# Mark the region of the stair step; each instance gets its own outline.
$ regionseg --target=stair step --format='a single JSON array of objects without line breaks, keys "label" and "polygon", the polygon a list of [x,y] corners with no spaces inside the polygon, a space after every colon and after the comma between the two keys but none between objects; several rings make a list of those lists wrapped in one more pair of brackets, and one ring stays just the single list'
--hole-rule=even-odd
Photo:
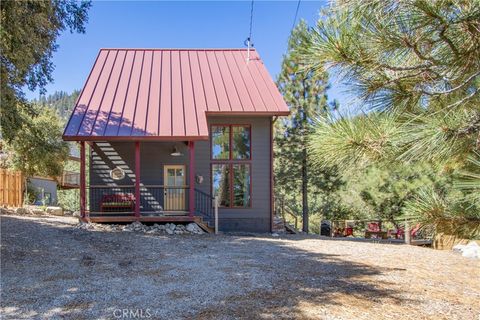
[{"label": "stair step", "polygon": [[194,220],[197,225],[206,232],[209,233],[215,233],[215,232],[214,228],[210,227],[208,223],[205,223],[201,217],[195,217],[195,219]]}]

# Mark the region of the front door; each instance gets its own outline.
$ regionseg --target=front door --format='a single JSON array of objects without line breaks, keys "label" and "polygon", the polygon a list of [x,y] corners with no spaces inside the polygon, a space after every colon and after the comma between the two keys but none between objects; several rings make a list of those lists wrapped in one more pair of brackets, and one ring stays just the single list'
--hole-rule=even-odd
[{"label": "front door", "polygon": [[185,165],[164,165],[164,211],[186,211],[185,194],[186,187],[185,184]]}]

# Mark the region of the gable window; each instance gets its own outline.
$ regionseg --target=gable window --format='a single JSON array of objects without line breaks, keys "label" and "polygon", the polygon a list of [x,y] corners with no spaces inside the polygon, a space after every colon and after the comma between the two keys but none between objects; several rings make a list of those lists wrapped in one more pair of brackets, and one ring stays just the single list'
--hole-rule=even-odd
[{"label": "gable window", "polygon": [[213,125],[211,129],[212,185],[212,194],[219,197],[219,205],[223,207],[242,208],[247,208],[251,206],[251,164],[247,161],[251,159],[251,127],[247,125]]}]

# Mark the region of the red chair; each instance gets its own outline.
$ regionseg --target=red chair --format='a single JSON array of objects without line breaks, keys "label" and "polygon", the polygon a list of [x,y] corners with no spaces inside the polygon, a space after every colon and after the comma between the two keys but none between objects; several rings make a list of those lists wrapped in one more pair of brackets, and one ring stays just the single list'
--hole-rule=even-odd
[{"label": "red chair", "polygon": [[344,235],[345,237],[352,236],[353,236],[353,227],[346,227],[345,230]]},{"label": "red chair", "polygon": [[365,232],[365,238],[368,239],[372,238],[373,235],[376,239],[377,238],[387,239],[388,235],[387,236],[387,232],[381,230],[381,223],[379,222],[372,222],[367,224],[367,229]]},{"label": "red chair", "polygon": [[[397,239],[404,239],[405,233],[404,228],[399,228],[397,231],[392,233],[395,237]],[[415,227],[410,230],[410,234],[411,238],[415,238],[421,226],[419,225],[421,224],[417,224]]]},{"label": "red chair", "polygon": [[379,223],[373,222],[375,223],[368,223],[367,227],[367,231],[372,232],[380,232],[381,230]]}]

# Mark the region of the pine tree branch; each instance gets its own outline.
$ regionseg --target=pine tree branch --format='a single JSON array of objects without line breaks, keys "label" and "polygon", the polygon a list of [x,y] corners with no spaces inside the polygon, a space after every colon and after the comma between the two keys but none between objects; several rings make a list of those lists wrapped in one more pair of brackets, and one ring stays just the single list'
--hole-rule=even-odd
[{"label": "pine tree branch", "polygon": [[446,109],[451,109],[456,107],[469,100],[475,96],[480,90],[480,88],[476,88],[472,93],[466,96],[460,100],[454,103],[447,106]]},{"label": "pine tree branch", "polygon": [[460,56],[459,55],[459,51],[458,50],[453,43],[445,34],[446,31],[449,25],[443,24],[442,28],[439,34],[440,38],[444,40],[450,48],[456,57]]},{"label": "pine tree branch", "polygon": [[478,71],[466,79],[459,85],[455,87],[448,90],[440,91],[429,91],[421,90],[422,93],[431,96],[436,96],[440,95],[449,94],[462,88],[473,80],[480,75],[480,70]]}]

